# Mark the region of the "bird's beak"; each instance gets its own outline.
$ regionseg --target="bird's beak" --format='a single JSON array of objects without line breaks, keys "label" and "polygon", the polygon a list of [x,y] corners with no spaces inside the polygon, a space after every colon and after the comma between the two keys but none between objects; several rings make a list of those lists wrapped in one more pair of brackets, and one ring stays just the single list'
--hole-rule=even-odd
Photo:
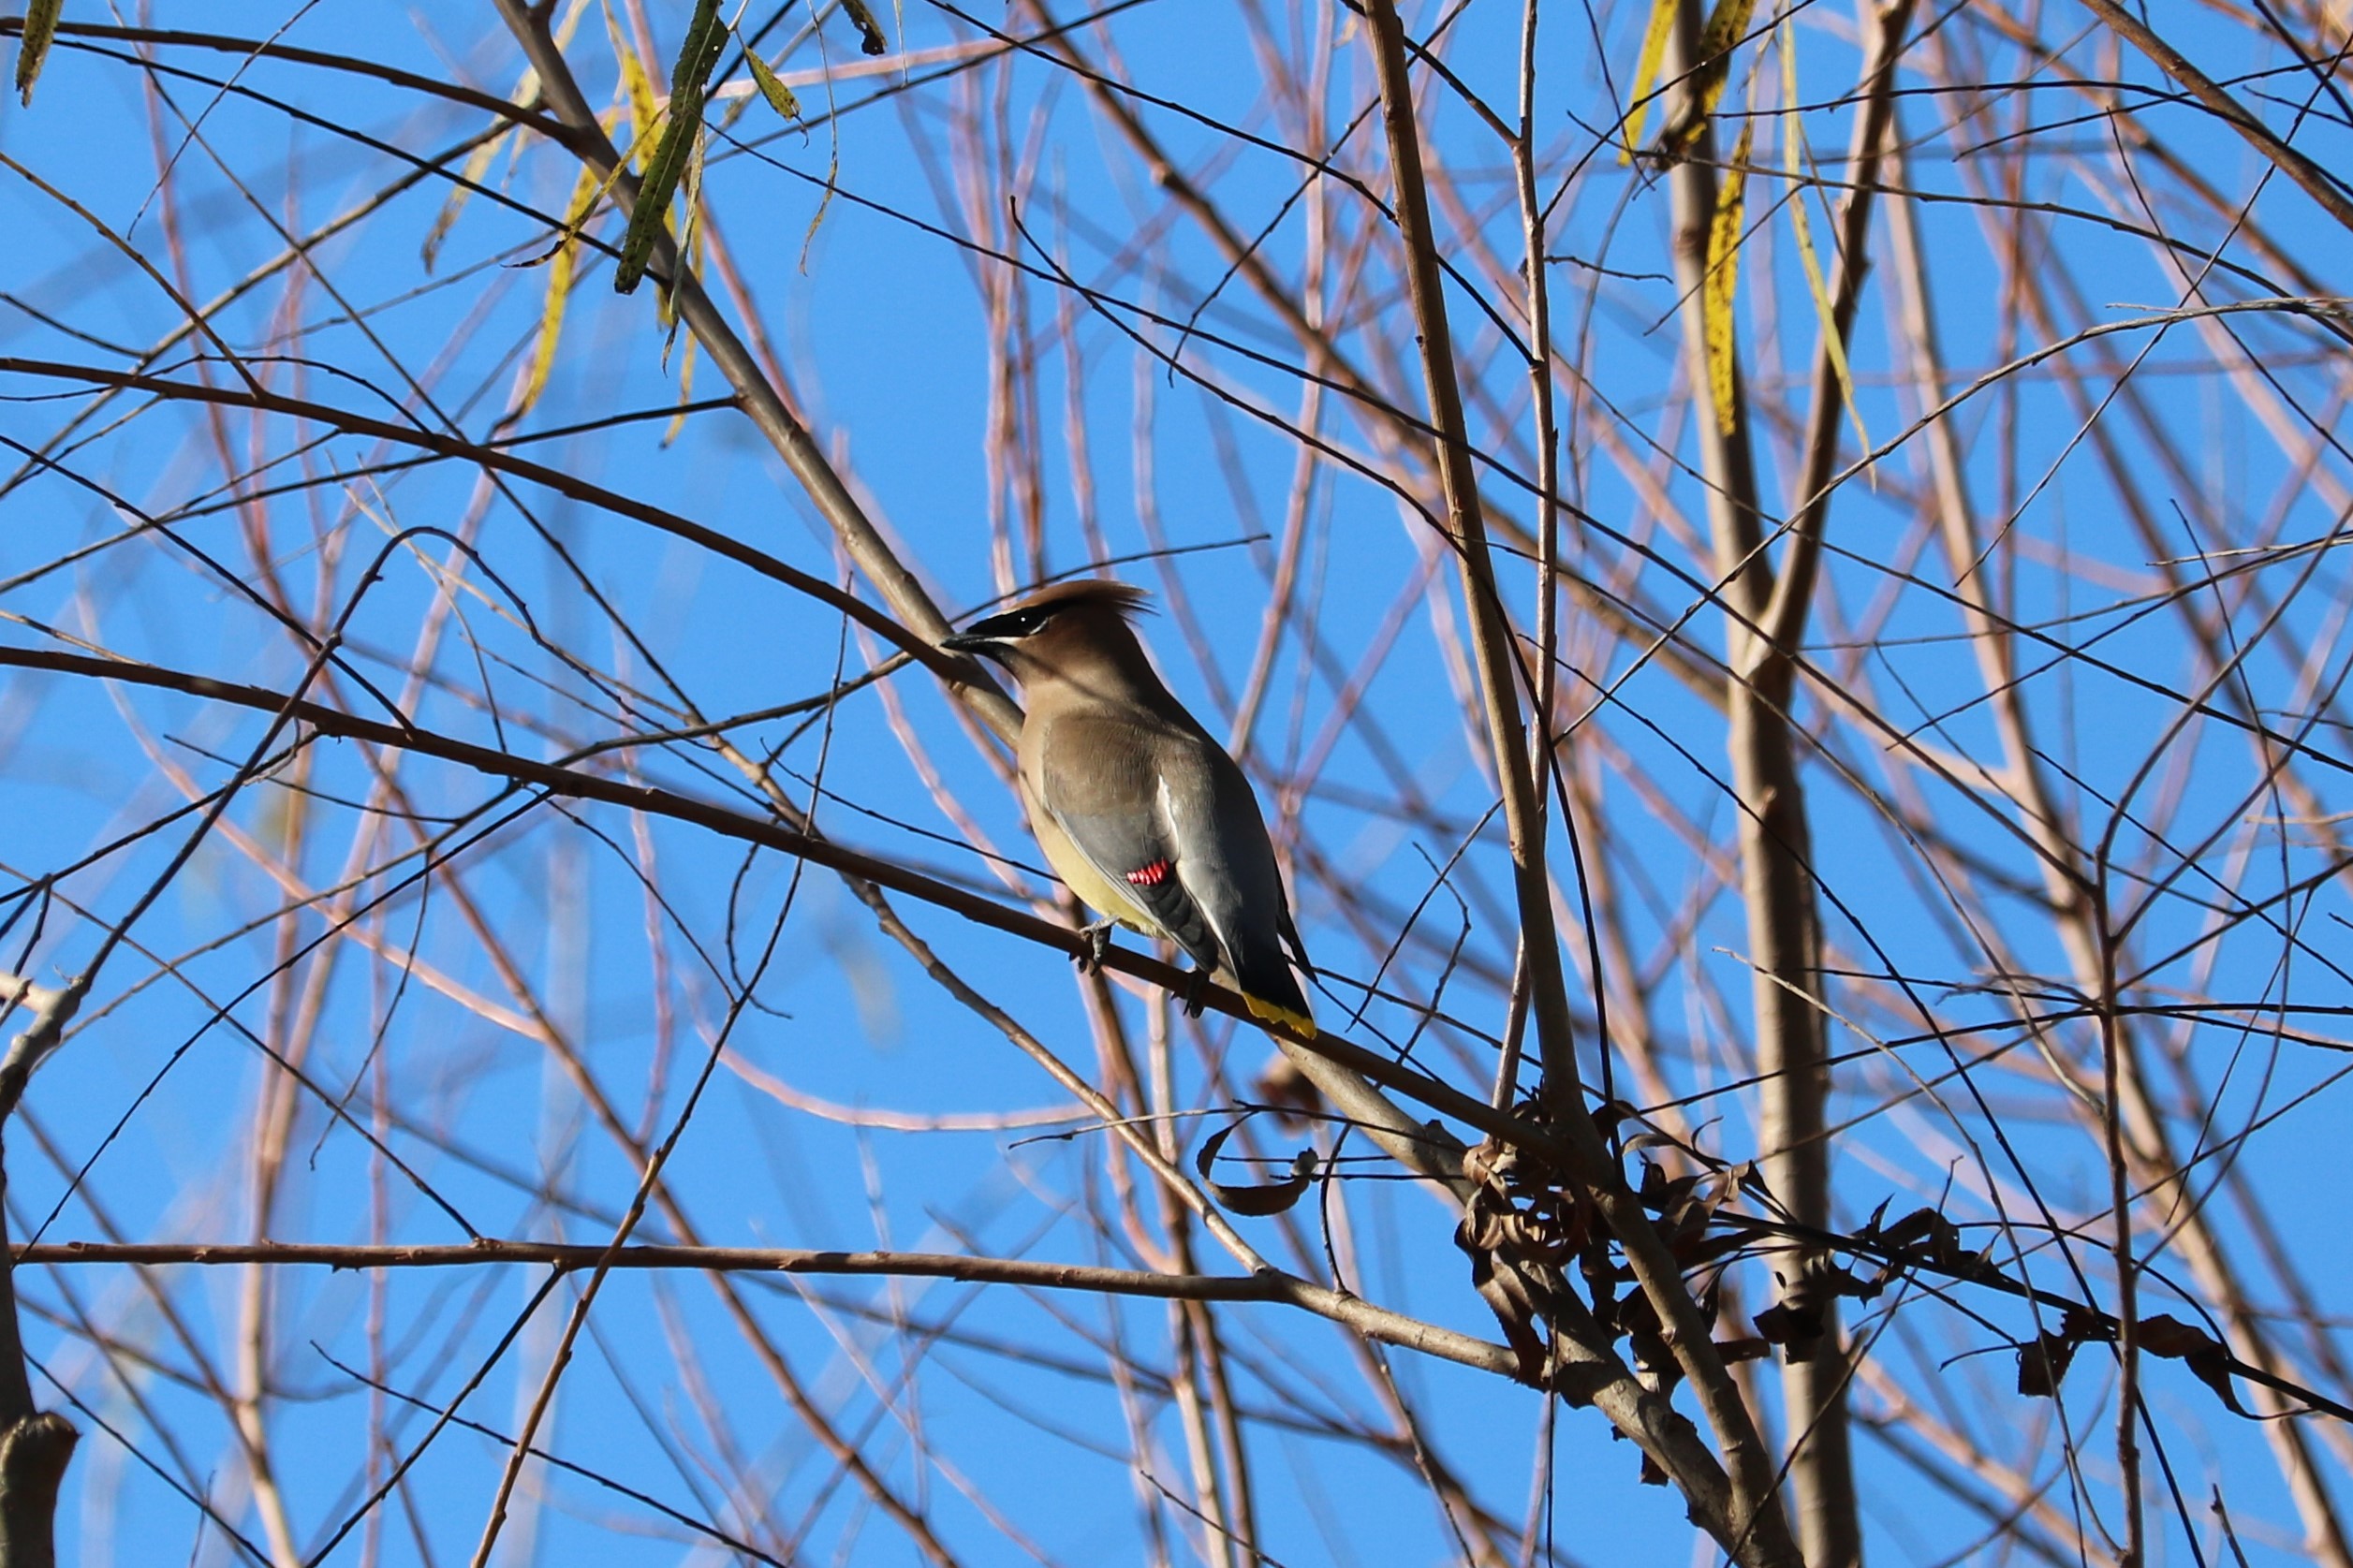
[{"label": "bird's beak", "polygon": [[1037,628],[1016,611],[985,617],[975,622],[963,632],[943,639],[939,646],[946,650],[976,655],[1002,664],[1007,663],[1007,647]]}]

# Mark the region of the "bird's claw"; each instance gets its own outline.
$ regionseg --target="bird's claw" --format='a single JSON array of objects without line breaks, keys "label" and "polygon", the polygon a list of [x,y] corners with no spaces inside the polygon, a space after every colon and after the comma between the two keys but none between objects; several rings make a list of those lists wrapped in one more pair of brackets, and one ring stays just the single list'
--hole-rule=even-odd
[{"label": "bird's claw", "polygon": [[1085,943],[1084,949],[1073,955],[1073,960],[1081,974],[1093,974],[1099,970],[1110,948],[1110,936],[1113,922],[1105,920],[1082,927],[1079,933]]},{"label": "bird's claw", "polygon": [[1190,1018],[1198,1018],[1202,1015],[1205,1005],[1205,995],[1210,977],[1208,972],[1197,969],[1193,973],[1182,999],[1182,1006],[1184,1016]]}]

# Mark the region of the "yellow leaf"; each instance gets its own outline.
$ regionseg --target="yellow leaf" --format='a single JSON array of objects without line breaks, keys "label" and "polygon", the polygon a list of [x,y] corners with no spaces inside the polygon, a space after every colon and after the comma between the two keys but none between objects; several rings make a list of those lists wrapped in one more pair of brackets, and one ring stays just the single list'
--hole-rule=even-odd
[{"label": "yellow leaf", "polygon": [[745,50],[746,62],[760,94],[779,116],[788,121],[800,118],[801,110],[797,97],[756,51],[747,46]]},{"label": "yellow leaf", "polygon": [[1701,36],[1696,63],[1699,75],[1695,90],[1700,118],[1712,112],[1721,96],[1729,73],[1730,54],[1746,33],[1755,0],[1717,0]]},{"label": "yellow leaf", "polygon": [[678,264],[670,280],[659,292],[656,314],[667,332],[663,350],[665,365],[681,324],[677,312],[676,289],[680,282],[700,271],[704,248],[704,232],[701,221],[701,186],[708,143],[699,125],[689,150],[684,182],[685,224],[678,244]]},{"label": "yellow leaf", "polygon": [[63,0],[28,0],[22,22],[15,81],[23,104],[29,108],[35,83],[42,68],[61,15]]},{"label": "yellow leaf", "polygon": [[562,239],[551,260],[545,303],[530,366],[516,400],[516,415],[529,411],[544,390],[551,370],[576,269],[577,236],[605,187],[591,166],[583,165],[576,181]]},{"label": "yellow leaf", "polygon": [[1681,121],[1661,139],[1669,151],[1681,151],[1696,139],[1719,102],[1728,80],[1732,51],[1745,35],[1754,7],[1754,0],[1717,0],[1704,29],[1687,86],[1688,103]]},{"label": "yellow leaf", "polygon": [[[457,221],[473,187],[483,184],[501,148],[514,141],[518,156],[522,150],[511,125],[499,130],[470,154],[463,169],[463,183],[453,185],[421,247],[422,262],[428,272],[434,269],[439,249]],[[537,68],[525,67],[507,101],[522,108],[532,105],[541,95]],[[554,34],[560,47],[568,44],[588,0],[572,0],[572,5]]]},{"label": "yellow leaf", "polygon": [[434,266],[439,249],[453,227],[473,188],[483,183],[499,151],[514,134],[511,127],[497,133],[476,148],[462,168],[462,183],[453,185],[421,246],[422,265],[430,272]]},{"label": "yellow leaf", "polygon": [[686,405],[691,400],[691,392],[696,358],[697,341],[692,335],[687,335],[681,359],[678,408],[666,429],[660,444],[667,448],[682,432],[686,418]]},{"label": "yellow leaf", "polygon": [[1678,12],[1681,0],[1654,0],[1632,89],[1620,163],[1628,164],[1640,143],[1643,128],[1651,105],[1651,97]]},{"label": "yellow leaf", "polygon": [[[560,50],[569,48],[578,25],[590,0],[571,0],[570,7],[554,29],[553,37]],[[536,87],[536,72],[529,74]]]},{"label": "yellow leaf", "polygon": [[1728,439],[1738,427],[1734,403],[1736,352],[1734,307],[1744,212],[1744,189],[1753,122],[1744,122],[1719,193],[1708,237],[1707,268],[1702,289],[1703,332],[1712,401],[1719,432]]},{"label": "yellow leaf", "polygon": [[1861,418],[1833,305],[1811,233],[1802,176],[1805,166],[1804,145],[1798,110],[1794,26],[1786,21],[1779,28],[1784,107],[1784,161],[1791,189],[1789,207],[1796,242],[1823,336],[1823,344],[1838,381],[1842,397],[1863,452],[1873,449]]},{"label": "yellow leaf", "polygon": [[1786,19],[1775,30],[1781,63],[1782,91],[1784,120],[1784,151],[1785,166],[1794,181],[1800,169],[1803,142],[1797,94],[1796,41],[1794,24]]},{"label": "yellow leaf", "polygon": [[621,79],[631,110],[633,139],[629,157],[641,169],[654,146],[654,128],[659,117],[659,97],[637,53],[625,37],[609,0],[605,0],[604,15]]}]

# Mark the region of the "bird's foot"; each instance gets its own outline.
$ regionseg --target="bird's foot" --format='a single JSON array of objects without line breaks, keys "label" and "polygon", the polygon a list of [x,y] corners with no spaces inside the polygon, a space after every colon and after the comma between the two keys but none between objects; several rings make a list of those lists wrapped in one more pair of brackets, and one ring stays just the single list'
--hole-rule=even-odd
[{"label": "bird's foot", "polygon": [[1073,955],[1073,960],[1081,974],[1092,974],[1099,970],[1110,948],[1110,937],[1114,922],[1104,920],[1082,927],[1079,933],[1085,943],[1084,950]]},{"label": "bird's foot", "polygon": [[1202,1015],[1205,1005],[1205,994],[1210,979],[1208,972],[1197,969],[1193,973],[1182,999],[1182,1006],[1185,1018],[1198,1018]]}]

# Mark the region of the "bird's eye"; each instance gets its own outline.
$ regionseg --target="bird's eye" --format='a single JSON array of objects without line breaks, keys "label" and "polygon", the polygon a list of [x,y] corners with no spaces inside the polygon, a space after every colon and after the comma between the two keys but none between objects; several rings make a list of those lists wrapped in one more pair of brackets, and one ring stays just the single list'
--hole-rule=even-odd
[{"label": "bird's eye", "polygon": [[1012,623],[1010,629],[1018,636],[1025,637],[1035,634],[1042,625],[1046,618],[1041,612],[1033,610],[1016,612],[1010,619]]}]

